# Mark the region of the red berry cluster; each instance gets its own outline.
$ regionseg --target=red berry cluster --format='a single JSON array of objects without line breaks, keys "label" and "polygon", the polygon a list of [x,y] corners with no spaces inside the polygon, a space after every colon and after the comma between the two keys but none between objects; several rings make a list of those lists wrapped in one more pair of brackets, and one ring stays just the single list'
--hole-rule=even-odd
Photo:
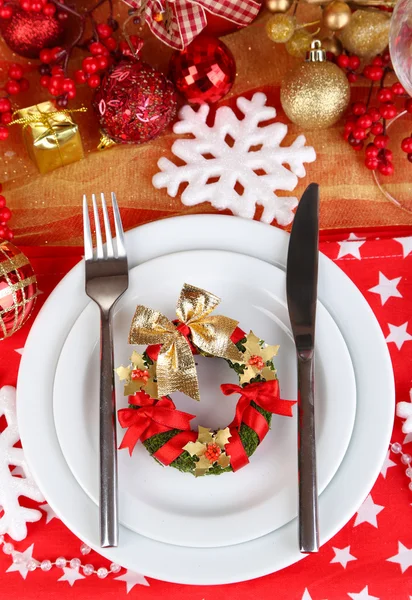
[{"label": "red berry cluster", "polygon": [[[7,226],[7,222],[11,219],[12,213],[10,209],[6,205],[6,200],[4,196],[0,194],[0,239],[11,241],[14,236],[12,230]],[[0,183],[0,192],[2,192],[2,186]]]},{"label": "red berry cluster", "polygon": [[401,147],[402,151],[406,153],[409,161],[412,162],[412,133],[411,135],[403,139],[401,143]]},{"label": "red berry cluster", "polygon": [[218,460],[218,459],[221,454],[221,450],[219,446],[215,443],[207,444],[207,448],[204,454],[205,458],[212,464]]},{"label": "red berry cluster", "polygon": [[23,67],[18,64],[14,63],[9,67],[8,74],[8,78],[2,89],[8,95],[0,98],[0,140],[5,140],[8,136],[8,130],[6,126],[12,121],[12,105],[9,96],[14,96],[29,89],[29,81],[23,77],[24,73]]},{"label": "red berry cluster", "polygon": [[341,69],[346,71],[346,74],[349,82],[353,83],[357,81],[358,75],[356,72],[360,65],[360,61],[359,57],[355,55],[349,56],[345,54],[337,56],[336,61],[338,65]]},{"label": "red berry cluster", "polygon": [[[54,16],[57,10],[56,5],[48,0],[18,0],[19,7],[24,11],[30,13],[42,13],[47,16]],[[13,8],[12,4],[8,4],[4,5],[4,0],[0,0],[0,18],[5,19],[11,18],[13,14]],[[59,11],[56,16],[60,20],[64,20],[68,17],[67,13]],[[58,1],[63,4],[62,0]]]}]

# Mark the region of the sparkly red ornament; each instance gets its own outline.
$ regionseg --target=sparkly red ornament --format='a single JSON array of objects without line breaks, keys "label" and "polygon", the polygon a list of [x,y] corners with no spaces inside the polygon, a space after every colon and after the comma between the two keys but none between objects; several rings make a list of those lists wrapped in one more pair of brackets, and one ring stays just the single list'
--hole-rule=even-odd
[{"label": "sparkly red ornament", "polygon": [[28,259],[15,245],[8,241],[0,242],[0,340],[10,336],[15,332],[22,327],[29,317],[34,307],[38,292],[36,276]]},{"label": "sparkly red ornament", "polygon": [[64,30],[64,24],[54,15],[46,15],[42,12],[26,12],[17,7],[9,19],[0,19],[0,32],[5,42],[10,49],[17,54],[29,58],[38,58],[41,50],[45,48],[56,46],[60,40]]},{"label": "sparkly red ornament", "polygon": [[236,65],[233,55],[224,43],[216,38],[201,34],[181,52],[177,51],[172,55],[170,63],[170,75],[178,90],[190,102],[196,104],[217,102],[227,94],[233,85],[236,75]]},{"label": "sparkly red ornament", "polygon": [[176,92],[172,83],[163,75],[151,66],[141,61],[125,60],[112,67],[105,75],[93,101],[94,108],[98,116],[102,133],[116,143],[143,143],[158,136],[165,128],[174,116],[176,111]]}]

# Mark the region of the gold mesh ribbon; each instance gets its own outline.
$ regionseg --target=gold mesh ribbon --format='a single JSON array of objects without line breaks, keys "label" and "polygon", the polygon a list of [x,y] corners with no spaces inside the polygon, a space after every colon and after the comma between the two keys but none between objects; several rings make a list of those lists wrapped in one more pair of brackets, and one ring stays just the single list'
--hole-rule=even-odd
[{"label": "gold mesh ribbon", "polygon": [[[171,394],[175,391],[179,391],[196,400],[200,399],[196,367],[189,342],[180,330],[166,317],[162,313],[143,306],[138,306],[134,315],[129,335],[129,343],[147,345],[162,344],[157,360],[156,373],[159,397]],[[223,316],[210,316],[211,312],[220,304],[220,298],[200,288],[185,284],[181,292],[177,303],[176,312],[179,322],[189,327],[192,344],[208,355],[228,359],[234,362],[243,362],[243,355],[237,348],[230,338],[239,321]]]}]

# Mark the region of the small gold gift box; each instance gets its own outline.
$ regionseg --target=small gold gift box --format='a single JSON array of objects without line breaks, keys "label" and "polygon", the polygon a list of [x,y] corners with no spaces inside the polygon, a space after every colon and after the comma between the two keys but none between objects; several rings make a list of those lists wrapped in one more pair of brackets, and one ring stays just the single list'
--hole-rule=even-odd
[{"label": "small gold gift box", "polygon": [[22,124],[24,141],[30,157],[36,165],[41,174],[47,173],[59,167],[73,163],[84,158],[82,143],[77,124],[71,119],[71,112],[85,112],[85,107],[76,110],[56,109],[52,102],[48,101],[36,105],[16,111],[13,124]]}]

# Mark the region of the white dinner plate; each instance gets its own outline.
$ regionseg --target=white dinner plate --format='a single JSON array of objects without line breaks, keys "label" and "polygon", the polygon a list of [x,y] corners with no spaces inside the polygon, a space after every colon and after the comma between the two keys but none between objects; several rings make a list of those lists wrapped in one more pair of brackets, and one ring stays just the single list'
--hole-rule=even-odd
[{"label": "white dinner plate", "polygon": [[[17,393],[17,405],[20,434],[30,468],[48,502],[67,526],[81,539],[110,560],[151,577],[185,584],[219,584],[247,580],[279,570],[306,557],[299,552],[297,519],[267,535],[245,543],[218,548],[198,548],[170,545],[150,539],[121,526],[119,547],[103,549],[99,548],[98,509],[73,476],[60,448],[53,418],[53,380],[61,349],[76,319],[84,309],[88,301],[84,291],[84,263],[79,263],[61,282],[49,297],[31,328],[20,365]],[[384,337],[369,305],[354,284],[331,260],[321,254],[319,264],[319,298],[339,327],[350,353],[355,372],[357,396],[356,417],[350,444],[337,473],[319,498],[320,540],[324,544],[351,518],[368,494],[378,475],[386,455],[394,418],[394,387],[392,366]],[[130,268],[156,257],[184,250],[217,249],[249,254],[285,269],[289,236],[283,231],[258,222],[220,215],[193,215],[153,222],[130,231],[125,235]]]},{"label": "white dinner plate", "polygon": [[[211,547],[235,544],[257,538],[277,529],[297,516],[297,429],[296,406],[294,419],[273,415],[271,430],[246,467],[236,473],[225,473],[220,476],[197,478],[162,466],[151,457],[142,445],[138,444],[131,459],[127,450],[119,451],[119,476],[120,522],[138,533],[159,541],[184,546]],[[217,294],[223,300],[215,312],[235,318],[247,333],[251,329],[270,344],[281,344],[275,362],[278,372],[282,399],[296,399],[296,354],[289,322],[285,292],[285,272],[263,261],[243,255],[211,250],[176,253],[149,261],[131,270],[128,290],[117,305],[114,321],[115,365],[127,365],[132,349],[127,343],[129,327],[137,304],[153,307],[173,320],[176,302],[183,284],[189,283]],[[54,386],[54,413],[57,435],[66,460],[79,483],[97,504],[99,496],[98,424],[99,418],[99,316],[97,306],[91,301],[74,325],[63,347],[56,371]],[[355,378],[350,356],[339,329],[323,306],[318,306],[316,338],[316,412],[319,494],[323,491],[335,473],[345,454],[353,428],[356,404]],[[200,404],[180,393],[172,394],[177,407],[198,417],[191,423],[194,430],[198,424],[216,429],[225,427],[232,421],[238,396],[224,397],[219,388],[220,383],[238,383],[238,377],[223,360],[214,360],[197,356],[201,396]],[[123,397],[122,383],[117,382],[118,408],[127,407],[127,398]],[[125,434],[118,425],[118,439]]]}]

